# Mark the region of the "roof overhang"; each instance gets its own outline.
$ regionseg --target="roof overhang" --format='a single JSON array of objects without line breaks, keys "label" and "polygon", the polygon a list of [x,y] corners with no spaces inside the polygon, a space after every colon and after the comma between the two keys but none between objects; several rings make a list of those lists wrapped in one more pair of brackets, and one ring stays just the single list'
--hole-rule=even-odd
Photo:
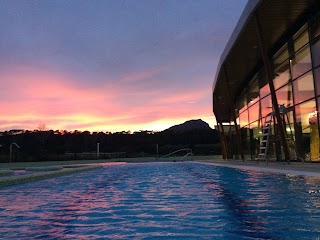
[{"label": "roof overhang", "polygon": [[230,105],[228,102],[226,91],[226,85],[225,72],[227,73],[230,93],[231,97],[231,102],[234,103],[236,99],[252,77],[263,65],[256,31],[255,20],[255,14],[259,17],[262,30],[269,54],[273,54],[275,50],[279,48],[314,14],[320,10],[320,0],[301,0],[297,1],[289,0],[250,0],[246,6],[226,46],[221,56],[213,84],[213,91],[214,99],[213,109],[216,115],[217,104],[219,104],[220,118],[223,122],[230,122]]}]

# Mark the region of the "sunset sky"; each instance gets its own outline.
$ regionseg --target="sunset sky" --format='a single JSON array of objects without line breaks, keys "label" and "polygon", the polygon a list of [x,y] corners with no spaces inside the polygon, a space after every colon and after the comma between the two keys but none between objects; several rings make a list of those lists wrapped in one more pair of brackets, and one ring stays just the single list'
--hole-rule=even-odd
[{"label": "sunset sky", "polygon": [[190,119],[202,119],[213,127],[214,123],[212,110],[211,87],[220,56],[247,2],[246,0],[58,0],[0,0],[0,118],[0,131],[15,129],[34,130],[43,122],[48,129],[59,130],[119,131],[162,130]]}]

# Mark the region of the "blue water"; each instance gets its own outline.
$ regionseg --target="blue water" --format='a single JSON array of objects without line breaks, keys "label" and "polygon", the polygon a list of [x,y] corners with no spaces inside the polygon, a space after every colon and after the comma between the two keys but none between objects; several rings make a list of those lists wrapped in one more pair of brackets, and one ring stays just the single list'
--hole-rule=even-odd
[{"label": "blue water", "polygon": [[151,164],[127,164],[111,166],[102,169],[41,181],[8,187],[0,188],[0,239],[198,239],[320,239],[320,179],[312,177],[301,177],[290,175],[267,173],[223,167],[210,166],[194,163],[153,163]]}]

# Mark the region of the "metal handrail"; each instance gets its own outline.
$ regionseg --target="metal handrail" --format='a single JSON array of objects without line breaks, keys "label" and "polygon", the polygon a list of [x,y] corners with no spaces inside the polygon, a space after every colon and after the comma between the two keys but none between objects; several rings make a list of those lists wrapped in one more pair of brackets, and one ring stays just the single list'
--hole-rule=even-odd
[{"label": "metal handrail", "polygon": [[17,147],[17,148],[21,148],[20,147],[17,143],[13,142],[10,144],[10,157],[9,161],[11,164],[12,160],[12,147],[13,145]]},{"label": "metal handrail", "polygon": [[[187,157],[189,156],[193,157],[193,156],[192,152],[191,152],[187,153],[187,154],[183,156],[181,160],[183,160]],[[192,158],[192,160],[193,160],[193,159]]]},{"label": "metal handrail", "polygon": [[186,152],[186,154],[182,157],[182,161],[185,157],[190,156],[192,156],[192,149],[188,148],[183,148],[185,149],[180,149],[165,155],[157,159],[159,159],[166,158],[170,156],[179,152],[187,151]]}]

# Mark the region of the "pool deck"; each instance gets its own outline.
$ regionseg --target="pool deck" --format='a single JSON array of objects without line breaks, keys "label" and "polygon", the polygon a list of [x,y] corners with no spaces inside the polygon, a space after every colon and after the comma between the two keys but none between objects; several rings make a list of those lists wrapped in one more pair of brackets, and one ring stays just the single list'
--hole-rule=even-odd
[{"label": "pool deck", "polygon": [[19,175],[8,175],[5,173],[9,173],[9,171],[14,171],[12,170],[0,170],[0,187],[4,187],[19,184],[47,179],[55,177],[67,175],[85,171],[93,170],[99,168],[104,167],[101,165],[96,164],[98,165],[87,165],[77,166],[77,165],[65,167],[61,166],[61,168],[54,169],[54,168],[50,169],[50,168],[41,167],[25,168],[28,172],[27,174]]},{"label": "pool deck", "polygon": [[225,166],[230,167],[247,169],[260,171],[271,172],[281,173],[286,174],[290,174],[306,176],[320,177],[320,162],[308,162],[304,163],[300,162],[292,162],[289,164],[286,162],[270,162],[266,163],[261,161],[257,164],[257,161],[252,161],[230,160],[212,160],[210,159],[197,161],[195,156],[195,161],[205,164],[220,166]]}]

